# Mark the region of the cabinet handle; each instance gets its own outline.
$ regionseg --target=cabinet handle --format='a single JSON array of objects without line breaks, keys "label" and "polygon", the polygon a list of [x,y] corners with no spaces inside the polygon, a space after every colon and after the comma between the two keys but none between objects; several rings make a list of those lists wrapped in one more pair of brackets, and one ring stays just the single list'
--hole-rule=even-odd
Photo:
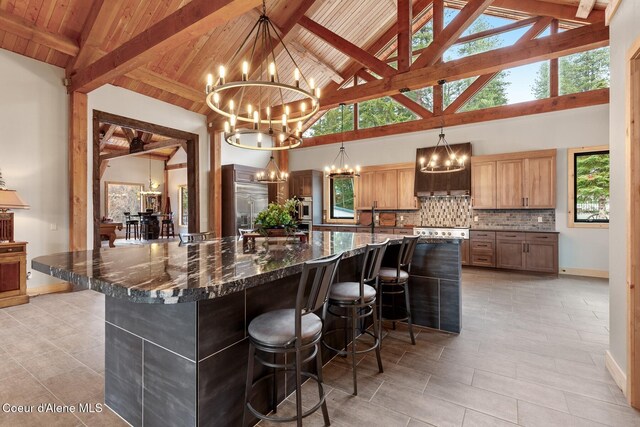
[{"label": "cabinet handle", "polygon": [[504,235],[507,237],[516,237],[516,235]]},{"label": "cabinet handle", "polygon": [[526,201],[526,205],[528,208],[529,204],[529,199],[527,196]]},{"label": "cabinet handle", "polygon": [[526,252],[529,253],[529,243],[526,243]]},{"label": "cabinet handle", "polygon": [[522,251],[523,253],[527,252],[525,250],[525,244],[526,243],[522,242]]},{"label": "cabinet handle", "polygon": [[522,205],[524,208],[525,204],[525,199],[523,196],[522,201]]}]

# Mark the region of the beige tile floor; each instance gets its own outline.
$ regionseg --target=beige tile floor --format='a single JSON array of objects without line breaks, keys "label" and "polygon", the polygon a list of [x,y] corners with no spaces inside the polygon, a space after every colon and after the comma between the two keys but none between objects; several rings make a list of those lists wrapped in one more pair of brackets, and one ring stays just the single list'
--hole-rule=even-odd
[{"label": "beige tile floor", "polygon": [[[481,270],[465,270],[463,290],[463,331],[458,337],[419,328],[416,346],[410,345],[405,329],[389,330],[383,342],[384,373],[378,373],[373,356],[361,357],[358,364],[359,395],[353,398],[350,368],[346,360],[337,358],[328,363],[324,370],[329,412],[333,426],[561,426],[640,426],[640,413],[630,408],[604,367],[604,354],[608,344],[608,289],[606,281],[562,276],[554,278]],[[68,294],[49,295],[33,298],[28,306],[0,309],[0,401],[21,404],[55,402],[59,404],[98,403],[103,400],[103,297],[91,290]],[[100,414],[0,414],[0,426],[109,426],[125,424],[106,409]],[[313,406],[316,388],[305,386],[304,405]],[[279,414],[291,413],[296,408],[291,397],[280,406]],[[322,425],[322,416],[318,413],[305,419],[305,425]]]}]

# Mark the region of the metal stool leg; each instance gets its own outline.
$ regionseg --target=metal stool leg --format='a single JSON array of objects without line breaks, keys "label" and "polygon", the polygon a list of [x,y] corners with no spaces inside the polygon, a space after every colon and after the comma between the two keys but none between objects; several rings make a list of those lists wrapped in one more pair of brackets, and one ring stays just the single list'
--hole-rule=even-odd
[{"label": "metal stool leg", "polygon": [[352,329],[351,327],[352,335],[352,366],[354,385],[354,390],[353,395],[356,396],[357,394],[357,382],[356,359],[356,333],[358,320],[357,317],[357,308],[353,307],[351,310],[351,317]]},{"label": "metal stool leg", "polygon": [[243,412],[243,418],[242,425],[243,427],[247,426],[247,406],[250,400],[250,396],[252,388],[253,382],[253,374],[255,358],[255,350],[254,346],[250,342],[249,346],[247,376],[246,381],[245,396]]},{"label": "metal stool leg", "polygon": [[[278,399],[277,390],[277,370],[274,366],[273,371],[273,377],[272,398],[272,410],[274,414],[277,413],[277,403]],[[277,355],[275,352],[273,356],[273,361],[274,365],[276,364],[277,360]]]},{"label": "metal stool leg", "polygon": [[412,318],[410,306],[410,299],[409,295],[408,282],[403,286],[405,296],[405,300],[407,315],[407,322],[410,336],[412,345],[415,345],[416,343],[413,330],[412,322]]},{"label": "metal stool leg", "polygon": [[378,344],[375,350],[379,371],[380,373],[384,373],[382,364],[380,348],[381,344],[380,333],[378,329],[379,328],[377,316],[377,310],[378,310],[377,306],[374,306],[372,312],[373,327],[374,331],[374,336],[378,337]]},{"label": "metal stool leg", "polygon": [[[322,385],[323,381],[322,371],[323,365],[322,363],[321,346],[319,342],[316,346],[317,355],[316,353],[316,366],[318,381],[319,379],[318,386],[319,398],[322,399],[324,395],[324,393]],[[326,400],[323,403],[321,408],[322,410],[325,426],[330,426],[330,421],[327,407]]]},{"label": "metal stool leg", "polygon": [[297,421],[297,426],[302,427],[302,413],[303,415],[302,406],[302,378],[301,374],[302,364],[302,359],[301,350],[297,349],[295,353],[295,357],[296,359],[295,363],[296,381],[296,399]]}]

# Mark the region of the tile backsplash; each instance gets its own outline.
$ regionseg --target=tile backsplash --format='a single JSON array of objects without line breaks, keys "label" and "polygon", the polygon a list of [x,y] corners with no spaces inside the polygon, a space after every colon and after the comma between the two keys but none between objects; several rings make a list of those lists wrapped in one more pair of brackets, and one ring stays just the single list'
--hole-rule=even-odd
[{"label": "tile backsplash", "polygon": [[[555,230],[555,209],[523,210],[516,209],[510,210],[475,210],[471,207],[470,196],[433,196],[431,197],[420,198],[420,209],[417,216],[413,218],[415,225],[431,227],[450,227],[493,228],[540,230],[546,230],[551,231]],[[543,222],[538,222],[540,217]],[[474,221],[475,216],[478,220]]]}]

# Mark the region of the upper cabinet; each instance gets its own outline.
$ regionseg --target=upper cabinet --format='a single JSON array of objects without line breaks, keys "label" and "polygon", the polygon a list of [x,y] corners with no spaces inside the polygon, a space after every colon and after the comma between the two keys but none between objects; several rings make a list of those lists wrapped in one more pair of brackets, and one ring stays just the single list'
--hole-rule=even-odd
[{"label": "upper cabinet", "polygon": [[486,156],[477,156],[472,158],[472,193],[473,207],[477,209],[530,209],[555,208],[556,202],[556,149]]},{"label": "upper cabinet", "polygon": [[357,196],[357,209],[362,210],[369,210],[376,203],[377,209],[386,210],[408,210],[417,209],[417,203],[414,190],[415,172],[415,165],[412,163],[403,164],[376,166],[366,167],[362,169],[358,183]]}]

